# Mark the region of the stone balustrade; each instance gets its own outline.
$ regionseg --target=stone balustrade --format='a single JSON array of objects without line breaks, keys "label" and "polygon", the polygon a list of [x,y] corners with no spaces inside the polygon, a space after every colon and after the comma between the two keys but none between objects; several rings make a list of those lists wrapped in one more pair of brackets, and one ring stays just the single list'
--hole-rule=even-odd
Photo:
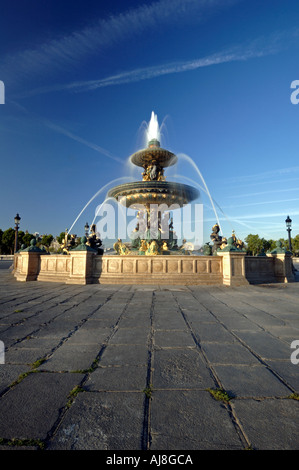
[{"label": "stone balustrade", "polygon": [[14,276],[19,281],[47,281],[80,284],[98,283],[103,284],[140,284],[163,285],[219,285],[236,286],[261,283],[286,282],[294,282],[294,275],[292,269],[292,257],[289,253],[267,255],[262,257],[247,256],[246,253],[236,251],[218,252],[217,256],[171,255],[144,256],[136,255],[121,256],[117,255],[99,255],[91,251],[74,251],[67,255],[57,255],[26,251],[15,254],[14,267]]}]

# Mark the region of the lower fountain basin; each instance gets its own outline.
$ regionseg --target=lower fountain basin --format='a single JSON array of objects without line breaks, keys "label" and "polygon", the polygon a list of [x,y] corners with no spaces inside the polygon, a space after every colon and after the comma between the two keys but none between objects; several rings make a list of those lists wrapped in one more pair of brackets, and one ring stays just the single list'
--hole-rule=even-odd
[{"label": "lower fountain basin", "polygon": [[176,205],[180,207],[193,201],[199,197],[199,191],[192,187],[181,183],[160,181],[143,181],[139,182],[126,183],[113,188],[108,192],[107,197],[114,197],[121,205],[139,210],[141,204],[147,208],[152,204],[166,204],[167,206]]}]

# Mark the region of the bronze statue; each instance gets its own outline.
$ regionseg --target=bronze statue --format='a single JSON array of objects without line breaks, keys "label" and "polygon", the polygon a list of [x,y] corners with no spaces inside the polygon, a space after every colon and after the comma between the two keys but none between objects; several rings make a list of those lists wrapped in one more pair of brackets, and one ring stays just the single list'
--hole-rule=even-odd
[{"label": "bronze statue", "polygon": [[102,255],[104,251],[102,247],[101,249],[102,243],[102,242],[100,238],[98,236],[96,230],[96,226],[94,223],[91,227],[91,232],[89,236],[87,238],[87,242],[86,244],[90,246],[92,248],[96,250],[97,250],[98,254]]},{"label": "bronze statue", "polygon": [[130,251],[127,246],[123,243],[121,239],[118,239],[118,241],[114,243],[113,247],[115,251],[116,251],[118,255],[122,255],[121,256],[130,254]]},{"label": "bronze statue", "polygon": [[212,250],[212,254],[215,254],[218,249],[222,247],[220,246],[223,245],[224,241],[220,235],[219,234],[220,228],[218,223],[216,223],[212,228],[212,232],[210,236],[210,237],[214,244],[213,243]]}]

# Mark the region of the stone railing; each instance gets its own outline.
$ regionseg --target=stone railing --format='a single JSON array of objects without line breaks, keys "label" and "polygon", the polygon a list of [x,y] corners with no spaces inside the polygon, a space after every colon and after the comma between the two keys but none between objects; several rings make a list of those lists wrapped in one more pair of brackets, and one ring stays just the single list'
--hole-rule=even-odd
[{"label": "stone railing", "polygon": [[98,283],[103,284],[140,284],[163,285],[204,285],[221,284],[229,286],[236,286],[260,283],[285,282],[293,282],[295,278],[292,269],[292,259],[290,254],[278,254],[259,257],[248,256],[243,252],[234,251],[218,252],[216,256],[196,256],[190,255],[184,256],[174,255],[142,256],[97,255],[94,251],[74,251],[67,255],[50,255],[38,252],[25,251],[15,254],[14,267],[14,276],[19,281],[47,281],[80,284]]},{"label": "stone railing", "polygon": [[220,258],[208,256],[190,256],[168,255],[146,256],[129,256],[111,256],[95,257],[93,268],[93,276],[96,281],[101,283],[146,284],[154,284],[159,285],[164,284],[181,284],[185,285],[192,284],[218,284],[222,282],[222,263]]}]

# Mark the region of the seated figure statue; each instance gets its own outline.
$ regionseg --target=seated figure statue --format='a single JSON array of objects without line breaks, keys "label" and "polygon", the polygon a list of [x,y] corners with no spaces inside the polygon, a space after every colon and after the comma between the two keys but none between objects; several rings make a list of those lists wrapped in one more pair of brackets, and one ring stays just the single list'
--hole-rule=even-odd
[{"label": "seated figure statue", "polygon": [[219,234],[220,228],[217,222],[212,228],[212,232],[210,236],[210,237],[213,242],[212,252],[214,255],[216,251],[220,248],[224,241],[220,235]]},{"label": "seated figure statue", "polygon": [[102,242],[100,238],[98,236],[96,230],[96,226],[94,223],[91,227],[91,231],[90,235],[87,238],[87,246],[88,244],[91,248],[96,249],[99,255],[102,255],[104,251],[102,247],[101,249],[102,243]]}]

